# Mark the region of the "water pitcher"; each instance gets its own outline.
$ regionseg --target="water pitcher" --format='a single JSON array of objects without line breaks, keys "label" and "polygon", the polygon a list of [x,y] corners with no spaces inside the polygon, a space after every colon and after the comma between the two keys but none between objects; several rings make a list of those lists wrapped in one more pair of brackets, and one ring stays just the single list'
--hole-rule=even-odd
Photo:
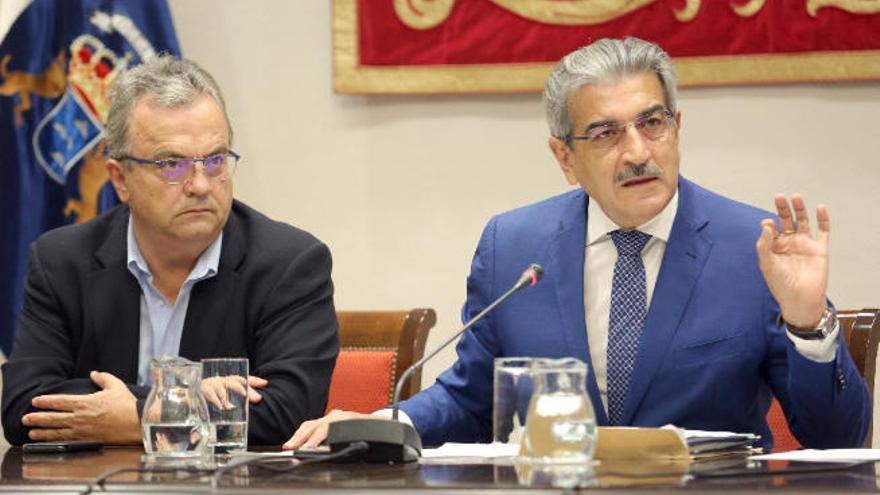
[{"label": "water pitcher", "polygon": [[200,458],[209,454],[209,419],[207,406],[201,388],[202,369],[200,363],[192,362],[183,358],[163,356],[152,360],[150,366],[152,381],[152,388],[145,403],[142,416],[142,436],[145,449],[148,455],[155,457],[184,458]]},{"label": "water pitcher", "polygon": [[521,444],[520,457],[522,461],[540,464],[590,464],[594,455],[597,431],[595,413],[586,390],[587,367],[584,362],[574,358],[557,359],[537,359],[533,361],[530,372],[535,384],[527,415],[525,431]]}]

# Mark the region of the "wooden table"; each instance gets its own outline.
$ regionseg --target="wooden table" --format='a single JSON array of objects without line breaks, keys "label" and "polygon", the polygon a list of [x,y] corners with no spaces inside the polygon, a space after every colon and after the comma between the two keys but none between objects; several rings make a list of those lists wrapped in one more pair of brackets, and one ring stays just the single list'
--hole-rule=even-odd
[{"label": "wooden table", "polygon": [[[512,465],[465,464],[451,460],[424,460],[420,463],[397,465],[378,465],[333,463],[302,466],[284,475],[277,475],[255,467],[241,468],[236,476],[226,475],[220,483],[216,491],[230,493],[375,493],[429,491],[433,493],[546,493],[608,491],[618,494],[667,493],[787,493],[836,494],[880,491],[880,469],[874,464],[832,466],[801,463],[769,463],[740,461],[721,469],[707,470],[700,466],[688,470],[675,467],[603,463],[595,468],[595,472],[566,477],[553,473],[529,473]],[[140,447],[106,447],[100,452],[61,455],[25,456],[18,447],[0,451],[3,457],[0,491],[39,491],[43,493],[77,493],[86,489],[90,481],[111,469],[124,467],[141,468],[143,451]],[[179,473],[124,473],[110,479],[106,486],[106,491],[136,493],[175,492],[199,493],[212,491],[209,477]],[[579,483],[580,488],[572,489],[555,486],[566,481]]]}]

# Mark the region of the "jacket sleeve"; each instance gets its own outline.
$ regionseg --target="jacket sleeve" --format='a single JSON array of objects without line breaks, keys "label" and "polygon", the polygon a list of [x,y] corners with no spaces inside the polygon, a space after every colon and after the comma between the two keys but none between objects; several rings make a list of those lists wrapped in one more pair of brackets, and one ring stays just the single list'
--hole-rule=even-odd
[{"label": "jacket sleeve", "polygon": [[261,390],[262,401],[250,407],[249,430],[249,442],[254,445],[277,445],[283,443],[303,421],[323,416],[326,405],[330,381],[339,349],[338,328],[333,300],[333,285],[331,279],[331,255],[326,245],[316,242],[278,268],[281,274],[260,312],[259,320],[253,334],[253,346],[249,353],[251,362],[251,374],[267,379],[270,385]]},{"label": "jacket sleeve", "polygon": [[20,423],[25,414],[35,410],[31,405],[31,400],[38,395],[60,393],[83,394],[96,392],[98,388],[87,378],[72,378],[75,360],[74,356],[76,345],[72,336],[68,319],[43,264],[36,243],[30,246],[28,267],[24,287],[24,301],[11,355],[3,367],[2,421],[6,439],[15,446],[28,441],[28,429]]},{"label": "jacket sleeve", "polygon": [[[777,361],[785,361],[786,367],[776,367],[770,378],[771,386],[783,410],[792,433],[804,447],[821,449],[836,448],[858,448],[863,446],[871,422],[871,403],[866,384],[855,365],[846,345],[842,328],[838,333],[839,342],[834,360],[826,363],[815,362],[800,354],[785,334],[784,328],[779,322],[778,309],[768,317],[768,333]],[[769,307],[776,309],[775,300]]]}]

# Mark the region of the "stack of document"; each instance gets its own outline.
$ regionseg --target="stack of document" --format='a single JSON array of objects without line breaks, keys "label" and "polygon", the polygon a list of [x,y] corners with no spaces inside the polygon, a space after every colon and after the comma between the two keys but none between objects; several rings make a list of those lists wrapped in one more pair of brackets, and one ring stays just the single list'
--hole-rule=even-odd
[{"label": "stack of document", "polygon": [[679,430],[684,432],[684,439],[692,459],[697,460],[732,455],[750,455],[761,452],[759,448],[754,448],[754,444],[761,436],[749,433],[718,432],[695,430]]},{"label": "stack of document", "polygon": [[753,454],[760,450],[752,447],[760,436],[749,433],[716,432],[696,430],[686,430],[669,425],[659,428],[617,427],[601,427],[599,431],[595,458],[601,460],[640,460],[663,461],[696,461],[716,459],[729,456],[743,456]]}]

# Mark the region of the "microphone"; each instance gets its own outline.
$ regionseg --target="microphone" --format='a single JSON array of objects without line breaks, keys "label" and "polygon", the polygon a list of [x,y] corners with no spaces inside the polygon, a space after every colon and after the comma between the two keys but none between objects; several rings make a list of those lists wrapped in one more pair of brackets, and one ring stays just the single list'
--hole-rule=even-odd
[{"label": "microphone", "polygon": [[406,382],[412,374],[476,323],[515,293],[524,288],[533,286],[543,278],[544,271],[540,265],[532,263],[522,274],[514,285],[469,321],[465,325],[428,354],[406,369],[401,375],[395,388],[392,404],[392,420],[374,419],[355,419],[338,421],[329,424],[326,442],[333,453],[343,450],[353,443],[364,440],[368,445],[368,449],[352,456],[349,460],[386,463],[411,462],[418,460],[422,446],[421,440],[414,427],[398,420],[400,395]]}]

